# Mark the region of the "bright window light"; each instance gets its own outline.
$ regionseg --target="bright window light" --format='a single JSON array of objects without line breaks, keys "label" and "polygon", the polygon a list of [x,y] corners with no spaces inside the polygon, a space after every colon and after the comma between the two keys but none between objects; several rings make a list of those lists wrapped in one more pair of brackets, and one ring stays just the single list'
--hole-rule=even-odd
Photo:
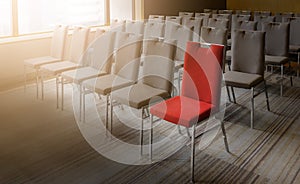
[{"label": "bright window light", "polygon": [[133,18],[133,0],[110,0],[110,16],[111,20],[117,19],[132,20]]},{"label": "bright window light", "polygon": [[70,25],[83,25],[87,26],[98,25],[103,25],[105,20],[104,1],[106,0],[42,0],[18,0],[18,9],[19,31],[20,34],[26,34],[36,32],[48,31],[53,29],[53,27],[59,24]]},{"label": "bright window light", "polygon": [[11,36],[12,34],[12,1],[10,0],[0,0],[0,36]]}]

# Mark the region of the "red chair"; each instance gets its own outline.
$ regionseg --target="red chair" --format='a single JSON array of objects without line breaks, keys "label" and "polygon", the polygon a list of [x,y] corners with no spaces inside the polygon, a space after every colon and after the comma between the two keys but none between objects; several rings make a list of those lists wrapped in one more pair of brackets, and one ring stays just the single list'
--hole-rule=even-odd
[{"label": "red chair", "polygon": [[[177,125],[183,126],[187,128],[192,128],[191,143],[191,180],[194,181],[194,165],[195,143],[195,128],[197,124],[206,120],[211,116],[215,115],[219,110],[221,94],[222,68],[223,51],[224,45],[206,44],[195,42],[188,42],[187,45],[184,61],[184,69],[182,85],[181,95],[161,102],[150,107],[150,142],[149,151],[150,161],[152,158],[153,126],[152,128],[153,120],[153,116],[156,116],[162,119]],[[226,150],[229,151],[226,134],[223,122],[221,120],[221,124]]]}]

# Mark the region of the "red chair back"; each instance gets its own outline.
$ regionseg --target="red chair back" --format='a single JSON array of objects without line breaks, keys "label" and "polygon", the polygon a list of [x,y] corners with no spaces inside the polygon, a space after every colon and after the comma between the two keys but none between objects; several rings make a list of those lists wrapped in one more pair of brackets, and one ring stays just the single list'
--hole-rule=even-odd
[{"label": "red chair back", "polygon": [[182,88],[181,95],[197,100],[206,102],[212,104],[216,107],[219,107],[221,91],[222,73],[222,65],[223,51],[224,45],[209,44],[205,44],[196,42],[188,42],[187,44],[184,62],[184,70],[182,84]]}]

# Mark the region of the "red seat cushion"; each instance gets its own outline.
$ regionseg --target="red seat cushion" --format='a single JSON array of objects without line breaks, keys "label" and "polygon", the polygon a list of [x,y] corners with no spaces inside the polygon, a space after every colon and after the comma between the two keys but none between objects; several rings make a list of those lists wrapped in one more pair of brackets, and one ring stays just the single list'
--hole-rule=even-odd
[{"label": "red seat cushion", "polygon": [[201,101],[196,100],[188,97],[182,96],[177,96],[172,98],[154,105],[150,108],[150,113],[160,118],[175,124],[178,124],[186,127],[190,127],[194,124],[207,118],[210,116],[211,109],[215,107],[211,104]]}]

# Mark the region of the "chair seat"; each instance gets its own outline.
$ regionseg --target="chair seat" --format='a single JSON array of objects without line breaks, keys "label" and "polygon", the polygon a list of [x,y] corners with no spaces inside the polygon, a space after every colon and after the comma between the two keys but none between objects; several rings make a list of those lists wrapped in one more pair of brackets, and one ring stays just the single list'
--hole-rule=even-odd
[{"label": "chair seat", "polygon": [[263,76],[256,74],[252,74],[239,72],[233,71],[229,71],[224,74],[224,76],[226,85],[240,88],[244,88],[249,89],[255,86],[261,82],[263,81]]},{"label": "chair seat", "polygon": [[156,88],[154,88],[148,85],[140,83],[133,85],[116,91],[112,93],[112,97],[121,103],[137,109],[139,109],[148,105],[150,101],[155,100],[153,97],[155,97],[168,98],[170,95],[167,91]]},{"label": "chair seat", "polygon": [[208,103],[183,96],[176,96],[176,97],[169,99],[165,101],[152,106],[150,109],[150,113],[160,118],[175,124],[181,125],[186,127],[190,127],[195,124],[209,117],[211,111],[214,107],[213,105]]},{"label": "chair seat", "polygon": [[135,83],[134,81],[123,78],[113,74],[109,74],[111,75],[107,75],[95,78],[89,79],[83,82],[83,86],[93,91],[102,95],[107,95],[113,91],[116,90],[129,86]]},{"label": "chair seat", "polygon": [[83,82],[83,81],[88,79],[93,78],[107,74],[107,73],[103,71],[98,71],[100,70],[90,67],[82,67],[84,68],[79,68],[75,70],[67,71],[62,73],[62,77],[67,80],[78,84],[79,83]]},{"label": "chair seat", "polygon": [[54,75],[56,75],[66,71],[76,69],[79,65],[79,64],[71,62],[72,61],[61,61],[63,62],[58,62],[54,63],[41,66],[41,69],[46,72],[50,73]]},{"label": "chair seat", "polygon": [[289,51],[292,52],[300,52],[300,45],[290,45],[289,47]]},{"label": "chair seat", "polygon": [[281,65],[287,63],[289,59],[288,57],[280,56],[275,56],[265,55],[265,64],[277,65]]},{"label": "chair seat", "polygon": [[45,56],[43,57],[33,58],[25,60],[24,59],[24,64],[27,66],[37,69],[38,69],[43,65],[52,63],[60,61],[61,59],[50,56]]},{"label": "chair seat", "polygon": [[229,60],[231,60],[232,56],[232,51],[231,50],[227,50],[226,53],[226,58],[227,62]]}]

